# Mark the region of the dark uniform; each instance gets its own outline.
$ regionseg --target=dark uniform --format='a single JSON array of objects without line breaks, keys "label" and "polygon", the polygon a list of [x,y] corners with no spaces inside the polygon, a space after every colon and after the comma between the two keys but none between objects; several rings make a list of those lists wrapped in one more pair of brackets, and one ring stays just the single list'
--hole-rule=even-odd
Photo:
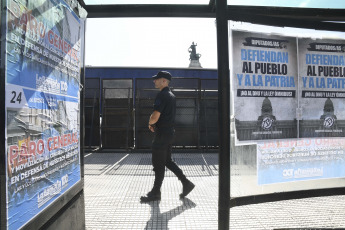
[{"label": "dark uniform", "polygon": [[154,186],[160,188],[164,177],[165,170],[165,166],[169,169],[181,180],[186,179],[182,171],[171,158],[171,149],[174,138],[175,132],[174,128],[176,109],[176,103],[175,96],[167,86],[157,94],[154,104],[154,110],[160,112],[160,117],[156,124],[155,130],[155,134],[152,145],[152,159],[153,169],[155,172],[155,182]]},{"label": "dark uniform", "polygon": [[[175,95],[171,92],[170,88],[167,86],[160,90],[155,99],[153,110],[160,113],[159,119],[154,125],[154,138],[152,144],[152,163],[155,174],[155,179],[153,189],[145,196],[141,196],[141,202],[148,202],[162,199],[160,190],[164,177],[166,167],[172,171],[178,178],[182,182],[183,188],[180,198],[186,197],[194,188],[196,186],[186,178],[182,171],[171,158],[171,150],[175,132],[174,128],[176,111],[176,102]],[[153,76],[153,79],[165,78],[171,81],[171,73],[164,71],[160,71],[157,75]]]}]

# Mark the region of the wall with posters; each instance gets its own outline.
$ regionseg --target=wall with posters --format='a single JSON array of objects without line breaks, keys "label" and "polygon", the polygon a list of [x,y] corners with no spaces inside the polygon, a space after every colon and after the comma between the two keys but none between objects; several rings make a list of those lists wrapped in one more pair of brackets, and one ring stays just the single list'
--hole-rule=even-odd
[{"label": "wall with posters", "polygon": [[[246,176],[251,175],[246,180],[240,179],[238,185],[233,185],[234,191],[250,191],[245,194],[241,192],[232,192],[232,196],[239,196],[268,193],[344,186],[344,182],[336,179],[345,177],[345,167],[343,163],[345,159],[345,109],[345,61],[345,39],[326,39],[307,37],[288,36],[287,33],[278,33],[273,27],[262,30],[268,32],[247,31],[236,29],[231,31],[231,72],[234,131],[234,139],[232,165],[236,165],[235,170],[246,171]],[[312,181],[320,179],[329,179],[319,184]],[[285,186],[282,182],[293,182]],[[237,181],[234,175],[232,181]],[[242,151],[246,148],[251,151]]]},{"label": "wall with posters", "polygon": [[64,0],[53,0],[49,1],[41,0],[8,0],[6,11],[6,31],[5,48],[6,52],[5,67],[5,97],[6,173],[7,181],[6,186],[7,200],[6,205],[8,229],[17,229],[22,227],[42,213],[58,199],[73,188],[76,184],[81,182],[80,143],[80,97],[80,70],[83,64],[82,49],[83,30],[84,23]]}]

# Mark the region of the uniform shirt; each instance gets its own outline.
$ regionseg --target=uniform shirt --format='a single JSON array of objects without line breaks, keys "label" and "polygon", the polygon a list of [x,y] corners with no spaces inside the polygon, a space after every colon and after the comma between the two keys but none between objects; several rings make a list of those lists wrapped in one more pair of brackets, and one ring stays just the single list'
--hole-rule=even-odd
[{"label": "uniform shirt", "polygon": [[176,101],[175,96],[171,91],[169,87],[165,87],[158,93],[155,99],[154,104],[154,110],[160,112],[160,116],[156,124],[157,128],[168,127],[173,127],[175,122],[176,106]]}]

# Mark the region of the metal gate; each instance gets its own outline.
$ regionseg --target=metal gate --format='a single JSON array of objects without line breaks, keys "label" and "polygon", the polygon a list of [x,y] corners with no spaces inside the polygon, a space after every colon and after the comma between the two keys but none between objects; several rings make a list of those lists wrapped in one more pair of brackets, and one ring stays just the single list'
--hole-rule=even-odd
[{"label": "metal gate", "polygon": [[[133,79],[111,79],[87,78],[86,82],[85,105],[85,147],[107,149],[126,149],[130,148],[143,149],[151,148],[153,134],[148,130],[147,125],[149,117],[152,112],[154,100],[158,91],[153,84],[152,79],[144,78],[139,78],[135,80],[135,100],[133,105]],[[175,148],[218,148],[218,87],[216,79],[182,78],[175,78],[171,83],[171,88],[176,97],[176,136],[174,144]]]},{"label": "metal gate", "polygon": [[[170,85],[171,89],[176,97],[176,118],[175,122],[176,136],[174,143],[174,147],[181,148],[199,148],[218,147],[218,134],[217,123],[218,119],[217,80],[207,80],[195,78],[174,78]],[[157,89],[154,89],[152,79],[136,79],[136,83],[135,96],[136,100],[135,104],[136,110],[135,114],[136,118],[136,123],[135,127],[136,133],[136,148],[141,149],[150,148],[152,140],[153,134],[148,130],[147,125],[149,117],[152,112],[153,105],[155,97],[158,92]]]},{"label": "metal gate", "polygon": [[134,147],[133,124],[133,112],[132,79],[102,79],[102,102],[101,137],[101,149],[117,149],[124,148],[126,149]]},{"label": "metal gate", "polygon": [[200,80],[195,78],[190,79],[186,78],[181,79],[174,79],[171,83],[172,90],[176,97],[176,112],[175,125],[176,135],[174,143],[175,147],[182,147],[191,148],[200,147],[199,137],[200,133],[199,129],[200,107]]},{"label": "metal gate", "polygon": [[100,148],[100,78],[88,78],[85,82],[85,98],[84,102],[85,128],[85,147],[92,148]]},{"label": "metal gate", "polygon": [[153,136],[152,132],[148,130],[148,120],[152,111],[154,100],[157,93],[157,89],[154,89],[152,79],[146,79],[136,79],[135,86],[135,122],[135,145],[137,149],[141,149],[150,148],[151,146]]},{"label": "metal gate", "polygon": [[200,124],[200,145],[205,148],[217,148],[219,144],[218,139],[218,80],[210,79],[201,79],[201,91]]}]

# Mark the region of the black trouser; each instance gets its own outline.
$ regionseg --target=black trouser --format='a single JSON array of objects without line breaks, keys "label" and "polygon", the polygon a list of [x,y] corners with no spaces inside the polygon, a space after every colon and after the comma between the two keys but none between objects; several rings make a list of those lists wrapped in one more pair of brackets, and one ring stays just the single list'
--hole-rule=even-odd
[{"label": "black trouser", "polygon": [[155,172],[155,176],[154,189],[159,190],[162,184],[164,178],[165,170],[165,166],[170,170],[182,181],[186,180],[186,178],[182,171],[178,166],[171,158],[171,153],[172,145],[174,138],[174,132],[175,132],[173,128],[168,128],[166,129],[155,129],[155,135],[153,140],[152,149],[152,159],[153,171]]}]

